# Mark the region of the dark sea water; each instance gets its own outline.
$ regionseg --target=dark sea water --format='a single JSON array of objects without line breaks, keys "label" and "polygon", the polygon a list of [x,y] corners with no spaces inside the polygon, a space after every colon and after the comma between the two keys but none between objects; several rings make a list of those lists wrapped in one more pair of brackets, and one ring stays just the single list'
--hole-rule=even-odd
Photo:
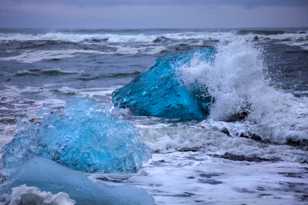
[{"label": "dark sea water", "polygon": [[[66,101],[76,96],[94,99],[100,103],[112,106],[111,95],[114,90],[128,83],[155,63],[156,58],[172,53],[183,52],[202,47],[215,47],[217,51],[214,66],[195,60],[182,76],[184,82],[194,80],[207,85],[216,101],[208,118],[201,122],[172,122],[157,118],[134,116],[127,110],[118,110],[117,115],[133,124],[139,131],[143,140],[153,151],[152,159],[137,173],[123,179],[120,183],[134,185],[145,189],[152,195],[158,205],[197,204],[272,204],[299,205],[308,203],[308,29],[254,30],[84,30],[62,31],[32,30],[15,30],[1,29],[0,34],[0,143],[1,147],[12,139],[20,121],[33,119],[42,108],[56,108],[65,106]],[[230,122],[227,117],[238,112],[242,104],[246,99],[253,108],[247,119],[240,121]]]}]

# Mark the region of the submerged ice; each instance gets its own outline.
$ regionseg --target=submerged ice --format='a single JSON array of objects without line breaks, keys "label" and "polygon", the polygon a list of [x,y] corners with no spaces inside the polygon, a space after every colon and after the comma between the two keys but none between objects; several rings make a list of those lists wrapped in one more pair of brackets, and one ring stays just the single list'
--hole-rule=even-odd
[{"label": "submerged ice", "polygon": [[149,156],[149,151],[143,143],[139,141],[137,132],[132,125],[122,120],[117,119],[107,111],[101,108],[93,101],[82,99],[75,99],[68,102],[63,111],[54,112],[50,114],[43,114],[42,119],[35,123],[31,123],[22,130],[18,132],[12,141],[4,147],[3,156],[3,165],[7,168],[13,167],[36,156],[40,156],[57,162],[68,167],[78,170],[89,172],[101,171],[106,172],[135,172]]},{"label": "submerged ice", "polygon": [[122,108],[129,108],[134,114],[184,120],[201,120],[205,118],[209,110],[209,106],[212,101],[212,99],[207,91],[206,86],[200,86],[197,84],[193,84],[188,87],[185,85],[179,75],[180,69],[183,65],[190,64],[195,55],[208,62],[212,61],[214,53],[214,48],[204,48],[189,52],[166,56],[158,59],[153,67],[125,86],[117,90],[113,94],[113,100],[114,104]]},{"label": "submerged ice", "polygon": [[36,204],[39,205],[107,205],[153,205],[154,203],[152,197],[142,190],[131,186],[115,186],[107,185],[101,182],[95,182],[89,179],[84,173],[67,168],[47,159],[36,157],[26,162],[23,166],[22,166],[11,176],[9,181],[0,189],[1,194],[5,194],[11,193],[7,200],[12,205]]}]

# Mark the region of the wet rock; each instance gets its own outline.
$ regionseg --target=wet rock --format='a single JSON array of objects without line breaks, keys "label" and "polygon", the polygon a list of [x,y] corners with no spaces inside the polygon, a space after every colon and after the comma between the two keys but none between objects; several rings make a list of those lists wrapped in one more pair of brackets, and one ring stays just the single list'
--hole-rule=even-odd
[{"label": "wet rock", "polygon": [[287,138],[287,143],[288,145],[298,147],[305,150],[308,150],[308,140],[306,139],[301,139],[289,138],[288,140]]},{"label": "wet rock", "polygon": [[201,147],[197,146],[199,147],[185,147],[177,148],[176,150],[180,152],[196,152],[200,151]]},{"label": "wet rock", "polygon": [[254,140],[258,142],[266,143],[270,143],[270,140],[266,139],[265,139],[259,135],[258,135],[255,133],[249,132],[245,132],[247,133],[241,133],[240,136],[241,137]]},{"label": "wet rock", "polygon": [[210,178],[220,176],[224,174],[222,173],[202,173],[198,175],[201,177],[206,178]]},{"label": "wet rock", "polygon": [[231,135],[228,129],[224,127],[224,129],[223,127],[220,131],[228,136],[232,136]]},{"label": "wet rock", "polygon": [[166,37],[162,36],[161,37],[157,37],[157,38],[153,40],[153,43],[164,43],[169,41],[172,40]]},{"label": "wet rock", "polygon": [[218,185],[223,183],[224,182],[213,179],[204,179],[202,178],[198,180],[198,182],[206,184],[214,185]]},{"label": "wet rock", "polygon": [[243,112],[236,113],[230,116],[226,119],[224,120],[227,122],[234,122],[241,121],[245,120],[248,116],[249,115],[249,111],[241,111]]},{"label": "wet rock", "polygon": [[272,158],[274,159],[269,159],[260,157],[253,155],[240,155],[234,154],[227,152],[225,154],[221,155],[215,155],[217,154],[211,155],[215,157],[231,160],[234,161],[241,161],[256,162],[273,161],[278,161],[281,159]]}]

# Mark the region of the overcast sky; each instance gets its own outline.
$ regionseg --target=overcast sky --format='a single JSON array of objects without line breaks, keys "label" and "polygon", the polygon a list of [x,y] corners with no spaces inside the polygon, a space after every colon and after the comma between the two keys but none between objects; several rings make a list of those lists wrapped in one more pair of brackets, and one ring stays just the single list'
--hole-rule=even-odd
[{"label": "overcast sky", "polygon": [[0,27],[52,28],[225,28],[248,27],[308,27],[308,0],[0,0]]}]

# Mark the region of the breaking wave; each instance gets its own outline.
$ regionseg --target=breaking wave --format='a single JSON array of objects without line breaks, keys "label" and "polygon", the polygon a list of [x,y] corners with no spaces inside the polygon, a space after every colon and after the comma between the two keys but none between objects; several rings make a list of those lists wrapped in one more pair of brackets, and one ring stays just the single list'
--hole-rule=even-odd
[{"label": "breaking wave", "polygon": [[31,63],[38,62],[44,60],[49,60],[54,61],[66,58],[71,58],[77,55],[82,54],[104,54],[104,52],[97,51],[93,50],[79,50],[75,49],[65,50],[61,49],[63,50],[44,50],[26,51],[20,55],[7,57],[0,58],[0,60],[7,61],[16,61],[24,63]]},{"label": "breaking wave", "polygon": [[143,34],[129,33],[124,34],[112,33],[88,33],[90,34],[82,33],[75,33],[55,32],[50,33],[35,34],[19,33],[0,33],[0,41],[32,41],[41,40],[46,41],[50,40],[55,41],[77,42],[100,43],[108,42],[111,43],[129,43],[127,42],[136,43],[151,43],[158,39],[162,37],[167,39],[176,40],[199,39],[210,39],[208,38],[221,39],[231,38],[234,36],[234,32],[183,32],[161,33],[154,34],[148,33],[149,34],[141,33]]},{"label": "breaking wave", "polygon": [[[242,40],[244,41],[237,41],[227,44],[220,44],[217,49],[217,54],[213,63],[209,63],[202,60],[196,55],[193,60],[182,69],[181,75],[185,84],[197,83],[206,85],[211,95],[215,97],[215,101],[211,108],[209,119],[203,123],[211,123],[215,126],[227,128],[234,135],[243,135],[243,133],[254,133],[260,140],[278,143],[307,142],[308,138],[308,99],[305,97],[296,97],[293,95],[277,89],[269,85],[270,79],[267,78],[266,73],[267,68],[263,61],[262,50],[258,48],[251,42]],[[242,113],[244,119],[238,127],[238,123],[228,122],[235,118],[239,118],[239,113]]]}]

